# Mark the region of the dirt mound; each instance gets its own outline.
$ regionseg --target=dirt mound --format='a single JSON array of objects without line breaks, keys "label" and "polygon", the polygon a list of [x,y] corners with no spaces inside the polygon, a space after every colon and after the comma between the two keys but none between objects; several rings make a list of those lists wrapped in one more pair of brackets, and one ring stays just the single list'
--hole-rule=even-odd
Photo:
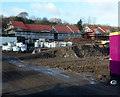
[{"label": "dirt mound", "polygon": [[62,57],[66,58],[68,57],[71,58],[75,58],[79,57],[80,58],[89,57],[93,56],[94,57],[107,56],[109,53],[109,49],[107,48],[101,48],[95,45],[75,45],[77,46],[67,47],[63,47],[52,49],[47,52],[48,53],[56,57],[62,58],[60,57],[64,58]]},{"label": "dirt mound", "polygon": [[47,53],[51,53],[53,55],[58,58],[69,58],[67,57],[72,58],[77,58],[78,57],[74,51],[73,51],[72,47],[61,47],[59,48],[55,48],[48,51]]},{"label": "dirt mound", "polygon": [[82,45],[74,46],[73,48],[76,53],[77,51],[77,54],[81,57],[87,57],[90,56],[88,57],[92,56],[96,57],[103,56],[107,56],[109,53],[109,49],[107,48],[101,48],[96,45],[91,45],[85,44],[87,45]]},{"label": "dirt mound", "polygon": [[107,48],[102,48],[98,47],[95,45],[80,45],[82,44],[70,47],[62,47],[50,49],[47,51],[42,52],[37,54],[33,54],[32,56],[32,54],[27,56],[23,56],[19,59],[29,59],[42,58],[40,59],[49,58],[56,58],[54,57],[59,58],[66,58],[73,59],[80,58],[93,57],[97,58],[98,57],[104,56],[108,56],[109,52],[109,49]]}]

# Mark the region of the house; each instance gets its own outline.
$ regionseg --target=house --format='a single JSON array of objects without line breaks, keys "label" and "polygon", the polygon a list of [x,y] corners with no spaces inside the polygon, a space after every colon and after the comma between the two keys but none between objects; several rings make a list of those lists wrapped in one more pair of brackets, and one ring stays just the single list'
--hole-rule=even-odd
[{"label": "house", "polygon": [[4,30],[9,34],[14,34],[17,38],[18,41],[27,40],[27,39],[31,39],[35,40],[41,38],[54,39],[54,32],[53,34],[54,30],[50,27],[52,26],[47,25],[43,25],[33,24],[25,24],[21,21],[10,21],[8,25],[7,24],[7,29]]},{"label": "house", "polygon": [[104,27],[98,27],[98,31],[99,30],[103,33],[110,33],[111,32],[108,28]]},{"label": "house", "polygon": [[54,35],[55,33],[55,39],[62,39],[76,37],[81,37],[81,35],[80,31],[76,26],[72,26],[68,25],[69,26],[52,26],[52,27],[55,31]]},{"label": "house", "polygon": [[[28,30],[27,35],[28,33],[28,37],[25,38],[29,38],[36,39],[42,38],[49,39],[54,39],[54,32],[53,34],[54,30],[50,27],[52,26],[47,25],[43,25],[33,24],[25,24],[28,29],[27,32]],[[25,32],[22,34],[23,35]]]},{"label": "house", "polygon": [[77,27],[77,26],[70,25],[66,26],[73,32],[73,37],[72,35],[73,39],[75,37],[81,37],[81,32]]},{"label": "house", "polygon": [[21,21],[10,21],[8,24],[6,29],[4,30],[10,35],[15,35],[18,39],[19,40],[21,41],[21,39],[27,40],[28,39],[32,39],[34,40],[42,38],[49,39],[63,39],[73,37],[80,37],[81,35],[80,30],[75,26],[69,26],[71,25],[65,26],[53,26],[47,25],[31,24],[25,24]]},{"label": "house", "polygon": [[[98,29],[96,33],[95,32],[96,39],[107,40],[109,39],[109,33],[111,32],[108,28],[104,27],[98,27]],[[98,32],[100,33],[97,33]]]},{"label": "house", "polygon": [[111,32],[110,31],[108,28],[104,27],[100,27],[96,28],[96,27],[89,25],[91,26],[86,26],[82,29],[84,30],[83,35],[85,38],[95,40],[108,40],[109,39],[109,35],[107,35]]},{"label": "house", "polygon": [[93,39],[94,41],[94,34],[97,30],[98,29],[93,26],[85,26],[83,29],[85,33],[85,36],[83,36],[89,39]]}]

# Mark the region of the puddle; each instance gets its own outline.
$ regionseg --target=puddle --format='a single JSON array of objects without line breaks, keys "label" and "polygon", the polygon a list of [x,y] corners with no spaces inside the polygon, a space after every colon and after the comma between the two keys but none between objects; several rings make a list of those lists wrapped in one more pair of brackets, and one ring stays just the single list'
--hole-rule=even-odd
[{"label": "puddle", "polygon": [[18,60],[9,60],[9,63],[13,64],[19,67],[24,67],[28,65],[29,64],[24,64]]},{"label": "puddle", "polygon": [[33,66],[30,68],[39,72],[51,75],[58,77],[70,78],[70,76],[63,74],[61,74],[65,72],[64,71],[53,68],[51,70],[50,68],[48,69],[47,67],[37,66],[38,67],[34,66],[33,68]]},{"label": "puddle", "polygon": [[92,84],[97,84],[99,82],[95,82],[97,81],[91,77],[93,76],[90,74],[80,73],[80,75],[84,76],[85,79],[89,80],[89,83]]},{"label": "puddle", "polygon": [[[75,77],[68,75],[70,74],[66,74],[64,70],[62,70],[54,68],[50,68],[43,66],[36,66],[31,64],[27,64],[20,60],[15,60],[17,59],[13,60],[9,60],[9,62],[21,68],[26,68],[32,70],[34,70],[41,73],[51,75],[56,77],[68,79],[73,78]],[[84,76],[84,79],[88,80],[90,84],[96,84],[97,83],[95,79],[92,78],[92,75],[89,74],[79,73],[80,75]]]},{"label": "puddle", "polygon": [[51,69],[46,67],[40,66],[31,66],[30,68],[37,71],[41,73],[43,73],[51,75],[58,77],[70,78],[70,76],[63,74],[61,74],[65,72],[64,71],[53,68],[51,68]]},{"label": "puddle", "polygon": [[21,68],[25,68],[29,69],[34,70],[41,73],[47,74],[58,77],[70,78],[71,77],[65,74],[62,73],[66,73],[62,70],[61,70],[54,68],[49,68],[42,66],[36,66],[31,64],[27,64],[20,60],[8,60],[9,62],[10,63],[15,65]]},{"label": "puddle", "polygon": [[91,84],[97,84],[97,82],[93,81],[88,82]]},{"label": "puddle", "polygon": [[79,73],[82,75],[88,77],[92,77],[92,75],[91,74]]},{"label": "puddle", "polygon": [[57,72],[62,73],[65,71],[59,69],[53,68],[49,68],[46,70],[51,71],[55,73],[59,73]]}]

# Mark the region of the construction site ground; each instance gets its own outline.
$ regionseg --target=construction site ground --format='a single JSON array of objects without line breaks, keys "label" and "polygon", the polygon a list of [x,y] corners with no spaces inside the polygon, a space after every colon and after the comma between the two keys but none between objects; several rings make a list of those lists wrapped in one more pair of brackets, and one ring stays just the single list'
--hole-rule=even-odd
[{"label": "construction site ground", "polygon": [[13,94],[20,95],[31,95],[35,94],[48,95],[63,95],[61,94],[70,95],[100,95],[119,95],[119,86],[113,86],[115,87],[106,84],[107,82],[110,78],[109,73],[110,73],[109,68],[109,48],[101,47],[100,47],[93,42],[89,43],[87,42],[85,42],[79,43],[74,44],[72,47],[65,47],[55,48],[36,54],[27,53],[9,52],[3,51],[2,56],[3,54],[3,60],[2,58],[3,64],[3,94],[6,95]]},{"label": "construction site ground", "polygon": [[30,63],[42,66],[47,66],[51,68],[57,68],[68,71],[73,72],[79,73],[92,74],[95,79],[101,81],[105,82],[109,80],[109,72],[110,74],[109,67],[109,48],[99,47],[93,43],[85,43],[87,42],[75,45],[74,45],[71,47],[64,47],[54,48],[47,51],[42,52],[37,54],[26,53],[10,52],[4,52],[4,54],[8,54],[10,56],[14,58],[18,58],[22,60],[27,63]]}]

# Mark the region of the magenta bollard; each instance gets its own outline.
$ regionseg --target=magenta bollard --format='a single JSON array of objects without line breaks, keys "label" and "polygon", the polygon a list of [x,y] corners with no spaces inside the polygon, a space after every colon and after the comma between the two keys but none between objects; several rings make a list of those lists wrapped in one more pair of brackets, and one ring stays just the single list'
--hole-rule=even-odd
[{"label": "magenta bollard", "polygon": [[120,32],[113,32],[111,33],[110,34],[110,75],[111,77],[110,84],[115,85],[119,83],[120,81]]}]

